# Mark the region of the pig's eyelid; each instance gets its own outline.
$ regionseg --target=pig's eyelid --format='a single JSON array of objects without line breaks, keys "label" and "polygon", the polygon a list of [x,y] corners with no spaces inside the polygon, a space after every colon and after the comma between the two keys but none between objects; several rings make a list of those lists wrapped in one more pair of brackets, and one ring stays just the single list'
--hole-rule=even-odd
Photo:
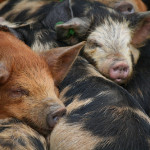
[{"label": "pig's eyelid", "polygon": [[12,92],[18,94],[16,93],[21,93],[19,94],[23,95],[29,96],[29,91],[25,89],[19,88],[17,89],[12,90]]},{"label": "pig's eyelid", "polygon": [[92,41],[89,41],[89,44],[96,47],[102,47],[102,44],[99,43],[95,41],[90,40]]}]

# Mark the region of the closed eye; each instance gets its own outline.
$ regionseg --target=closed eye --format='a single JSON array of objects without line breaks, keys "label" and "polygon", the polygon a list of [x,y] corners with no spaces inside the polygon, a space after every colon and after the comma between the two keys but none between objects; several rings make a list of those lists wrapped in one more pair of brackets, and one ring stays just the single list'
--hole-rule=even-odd
[{"label": "closed eye", "polygon": [[17,89],[12,89],[10,92],[10,96],[13,97],[17,97],[15,98],[25,96],[29,96],[29,91],[25,89],[21,88],[15,88]]},{"label": "closed eye", "polygon": [[101,44],[94,40],[89,40],[88,43],[88,47],[92,49],[96,48],[97,47],[102,47],[102,44]]}]

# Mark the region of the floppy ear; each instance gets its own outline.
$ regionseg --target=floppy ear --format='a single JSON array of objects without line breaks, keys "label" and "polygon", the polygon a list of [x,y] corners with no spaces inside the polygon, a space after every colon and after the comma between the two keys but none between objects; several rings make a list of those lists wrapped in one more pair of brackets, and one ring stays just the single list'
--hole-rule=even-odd
[{"label": "floppy ear", "polygon": [[10,74],[9,70],[8,70],[6,65],[2,62],[0,62],[0,85],[6,82],[8,79],[10,75]]},{"label": "floppy ear", "polygon": [[133,26],[133,31],[132,44],[136,46],[139,46],[143,44],[146,40],[150,38],[150,11],[146,11],[148,12],[137,13],[136,19],[135,23],[134,21],[132,22]]},{"label": "floppy ear", "polygon": [[139,0],[135,1],[137,0],[134,0],[130,1],[122,1],[115,3],[114,4],[113,8],[122,13],[128,15],[126,14],[131,14],[135,12],[143,12],[147,10],[147,8],[143,1],[141,0]]},{"label": "floppy ear", "polygon": [[40,55],[45,59],[48,64],[56,85],[57,85],[64,79],[72,65],[76,58],[83,46],[84,46],[85,42],[82,42],[73,46],[66,47],[62,47],[51,49],[51,50],[46,52],[42,52]]},{"label": "floppy ear", "polygon": [[121,1],[122,2],[115,3],[114,6],[115,10],[116,10],[124,14],[131,14],[135,12],[135,9],[133,4],[129,2]]},{"label": "floppy ear", "polygon": [[56,24],[55,29],[57,34],[57,38],[58,40],[62,40],[68,44],[71,45],[75,44],[79,42],[81,41],[79,40],[83,40],[82,39],[87,33],[87,32],[89,29],[91,23],[89,19],[85,17],[81,18],[74,18],[64,23],[60,24]]},{"label": "floppy ear", "polygon": [[0,25],[0,31],[9,32],[19,39],[23,41],[24,37],[23,39],[23,34],[18,31],[21,27],[13,27],[13,28],[6,25]]}]

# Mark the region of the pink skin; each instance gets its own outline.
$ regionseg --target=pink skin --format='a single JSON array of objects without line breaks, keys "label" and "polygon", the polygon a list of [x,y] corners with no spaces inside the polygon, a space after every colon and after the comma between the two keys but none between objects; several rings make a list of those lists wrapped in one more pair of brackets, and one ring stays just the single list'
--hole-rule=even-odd
[{"label": "pink skin", "polygon": [[120,62],[117,62],[113,65],[110,67],[109,72],[110,79],[111,79],[117,83],[121,84],[122,83],[128,79],[129,73],[129,67],[127,63],[122,61],[118,61]]}]

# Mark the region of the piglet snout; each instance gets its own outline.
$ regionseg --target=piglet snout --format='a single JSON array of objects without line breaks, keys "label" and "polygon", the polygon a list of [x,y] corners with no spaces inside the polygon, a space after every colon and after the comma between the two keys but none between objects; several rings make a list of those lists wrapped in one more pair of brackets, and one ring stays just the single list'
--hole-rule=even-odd
[{"label": "piglet snout", "polygon": [[110,78],[116,82],[117,83],[121,84],[125,82],[128,78],[129,74],[129,67],[127,63],[123,62],[118,62],[116,63],[112,66],[110,67],[109,74]]},{"label": "piglet snout", "polygon": [[49,113],[47,116],[47,123],[49,127],[49,128],[53,128],[59,120],[59,119],[65,115],[66,113],[66,108],[65,107],[61,107],[59,108],[52,113]]},{"label": "piglet snout", "polygon": [[121,3],[117,3],[115,7],[115,9],[119,11],[120,12],[124,13],[125,14],[130,14],[135,12],[135,10],[132,4],[128,2],[119,2]]}]

